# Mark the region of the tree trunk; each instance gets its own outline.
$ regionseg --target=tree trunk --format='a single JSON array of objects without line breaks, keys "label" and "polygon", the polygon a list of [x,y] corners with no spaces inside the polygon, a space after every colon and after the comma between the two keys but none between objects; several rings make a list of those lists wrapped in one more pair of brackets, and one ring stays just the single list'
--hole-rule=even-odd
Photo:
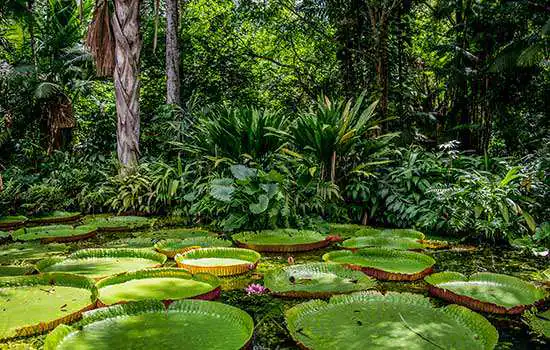
[{"label": "tree trunk", "polygon": [[118,122],[117,123],[117,151],[119,161],[126,167],[137,163],[139,156],[140,113],[139,102],[140,83],[139,78],[139,63],[141,44],[139,33],[139,0],[115,0],[112,21],[113,30],[115,41],[115,60],[114,79]]},{"label": "tree trunk", "polygon": [[166,0],[166,66],[167,88],[167,104],[173,104],[180,105],[180,71],[179,67],[180,59],[180,54],[178,40],[178,31],[179,13],[178,0]]}]

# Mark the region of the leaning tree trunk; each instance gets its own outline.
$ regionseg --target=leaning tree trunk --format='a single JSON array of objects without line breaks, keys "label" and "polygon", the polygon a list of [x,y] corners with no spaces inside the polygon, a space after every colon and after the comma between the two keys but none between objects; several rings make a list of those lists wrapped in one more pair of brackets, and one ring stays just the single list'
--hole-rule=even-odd
[{"label": "leaning tree trunk", "polygon": [[179,15],[178,0],[166,0],[166,66],[167,88],[167,104],[173,104],[180,105],[180,70],[179,68],[180,54],[178,42],[178,29]]},{"label": "leaning tree trunk", "polygon": [[137,163],[139,155],[140,112],[139,101],[140,82],[139,77],[139,63],[141,44],[139,33],[139,0],[114,0],[114,9],[111,20],[115,42],[115,60],[114,79],[116,99],[116,106],[118,119],[117,130],[117,151],[119,160],[125,167]]}]

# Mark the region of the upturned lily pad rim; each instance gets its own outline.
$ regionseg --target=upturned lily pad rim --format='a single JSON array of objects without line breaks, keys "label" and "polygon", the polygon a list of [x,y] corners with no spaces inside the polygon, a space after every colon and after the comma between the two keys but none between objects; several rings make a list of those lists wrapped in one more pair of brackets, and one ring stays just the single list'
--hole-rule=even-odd
[{"label": "upturned lily pad rim", "polygon": [[28,223],[35,224],[60,223],[65,222],[69,222],[78,220],[82,215],[80,212],[75,212],[61,211],[57,210],[52,212],[46,213],[36,216],[30,218]]},{"label": "upturned lily pad rim", "polygon": [[[36,264],[36,269],[41,272],[51,266],[66,260],[72,260],[94,258],[138,258],[147,259],[158,263],[158,265],[152,267],[159,267],[165,263],[168,258],[164,255],[151,250],[134,248],[91,248],[89,249],[83,249],[75,252],[66,257],[47,258],[42,260]],[[95,279],[100,280],[109,276],[101,276]]]},{"label": "upturned lily pad rim", "polygon": [[15,215],[17,216],[0,216],[0,229],[11,229],[16,228],[24,224],[30,220],[25,216],[19,215]]},{"label": "upturned lily pad rim", "polygon": [[[256,268],[257,264],[261,258],[261,255],[257,252],[253,250],[240,248],[220,247],[213,247],[209,248],[201,248],[192,250],[182,254],[177,254],[174,259],[179,267],[191,272],[192,273],[204,272],[213,274],[219,276],[230,276],[245,273]],[[238,264],[227,266],[200,266],[189,263],[184,263],[183,260],[190,259],[199,259],[201,258],[237,258],[241,260],[249,261],[249,263],[243,264]]]},{"label": "upturned lily pad rim", "polygon": [[[365,248],[354,251],[346,250],[340,250],[327,253],[322,256],[323,261],[339,263],[353,270],[358,270],[379,280],[404,281],[414,281],[422,278],[432,273],[436,261],[431,257],[421,253],[383,248],[377,247],[379,248]],[[342,256],[354,256],[352,255],[365,256],[378,256],[390,258],[396,258],[416,260],[425,263],[426,267],[422,270],[415,273],[407,273],[391,272],[381,269],[373,267],[349,263],[341,263],[332,259]]]},{"label": "upturned lily pad rim", "polygon": [[[449,271],[445,271],[428,276],[424,278],[425,282],[429,285],[429,290],[430,294],[451,302],[462,305],[475,310],[492,313],[501,314],[519,314],[531,307],[542,303],[548,296],[544,289],[536,287],[535,285],[516,277],[500,274],[485,272],[476,273],[468,276],[458,272]],[[501,284],[506,284],[531,293],[534,301],[530,304],[507,307],[506,306],[484,301],[440,287],[440,284],[454,281],[467,282],[477,281],[482,282],[493,282]]]},{"label": "upturned lily pad rim", "polygon": [[[239,247],[254,250],[260,252],[293,252],[306,251],[318,249],[328,246],[331,242],[326,236],[316,231],[310,230],[286,229],[281,229],[279,230],[267,230],[254,232],[249,231],[238,233],[233,235],[232,238]],[[274,235],[279,236],[284,239],[280,242],[275,243],[263,242],[261,238],[267,235]],[[304,237],[308,238],[308,242],[300,243],[293,243],[293,237]],[[285,242],[286,237],[289,239]]]},{"label": "upturned lily pad rim", "polygon": [[357,237],[353,237],[342,242],[342,248],[352,250],[356,250],[369,247],[384,247],[393,249],[404,250],[412,250],[416,251],[421,250],[425,247],[422,243],[417,240],[411,238],[403,237],[370,236],[359,236]]},{"label": "upturned lily pad rim", "polygon": [[177,253],[181,254],[194,249],[210,247],[228,247],[232,246],[231,241],[221,239],[216,237],[208,236],[201,236],[197,237],[193,237],[182,239],[164,239],[154,244],[154,249],[158,252],[165,255],[170,258],[174,258]]},{"label": "upturned lily pad rim", "polygon": [[[361,272],[347,269],[340,264],[334,263],[315,262],[311,263],[292,265],[286,266],[282,268],[270,271],[264,275],[264,286],[269,289],[271,294],[279,297],[300,298],[327,298],[336,294],[347,294],[356,292],[362,290],[373,289],[376,285],[376,280],[368,276]],[[340,291],[336,288],[331,291],[315,291],[295,290],[290,286],[282,286],[277,284],[276,278],[279,276],[288,276],[289,272],[296,269],[311,270],[317,270],[321,272],[333,273],[342,277],[357,280],[356,289],[348,291]]]},{"label": "upturned lily pad rim", "polygon": [[[82,320],[72,326],[62,325],[58,327],[46,337],[44,350],[56,350],[66,337],[75,332],[79,332],[85,327],[97,322],[119,317],[155,313],[186,312],[198,314],[216,314],[223,318],[227,319],[227,324],[237,324],[245,330],[247,337],[241,349],[245,349],[250,342],[254,332],[254,322],[251,316],[244,311],[233,306],[218,302],[201,300],[186,299],[175,301],[167,307],[161,302],[152,300],[147,300],[115,305],[90,311],[83,314]],[[231,333],[225,336],[231,336]]]},{"label": "upturned lily pad rim", "polygon": [[[132,271],[111,276],[103,279],[96,283],[96,287],[98,290],[98,304],[101,306],[109,306],[101,301],[101,289],[105,287],[124,283],[129,281],[142,279],[155,278],[177,278],[189,280],[194,280],[211,285],[211,290],[205,293],[196,295],[188,299],[192,299],[211,300],[219,297],[221,289],[221,282],[217,276],[206,273],[201,273],[193,274],[178,268],[151,268],[136,271]],[[166,305],[174,301],[174,299],[165,299],[161,301]],[[116,304],[121,304],[126,302],[120,302]]]},{"label": "upturned lily pad rim", "polygon": [[151,220],[149,217],[137,216],[127,216],[122,215],[118,216],[111,216],[89,217],[85,218],[84,221],[85,225],[93,226],[97,227],[99,232],[117,232],[130,231],[136,229],[143,228],[151,225]]},{"label": "upturned lily pad rim", "polygon": [[441,312],[450,316],[465,327],[469,328],[476,334],[481,335],[480,340],[485,350],[493,350],[498,341],[498,333],[494,326],[485,318],[479,314],[462,306],[456,305],[450,305],[438,308],[433,306],[428,298],[418,294],[406,293],[388,292],[385,294],[375,291],[364,291],[345,295],[336,295],[330,298],[328,302],[320,300],[313,300],[296,305],[285,312],[285,320],[289,331],[292,337],[302,349],[310,349],[307,345],[301,342],[302,337],[299,333],[299,328],[300,323],[304,318],[311,317],[315,317],[315,314],[325,309],[344,304],[353,305],[359,303],[371,304],[379,302],[388,303],[396,303],[396,307],[400,304],[405,307],[409,305],[417,305],[426,308],[432,312]]},{"label": "upturned lily pad rim", "polygon": [[92,310],[96,307],[97,297],[97,289],[93,280],[86,277],[73,274],[53,272],[54,273],[45,273],[34,275],[3,277],[0,278],[0,288],[20,287],[41,285],[48,286],[54,285],[84,289],[90,290],[90,304],[83,308],[57,319],[49,321],[22,327],[15,330],[15,334],[2,339],[9,339],[22,336],[27,336],[44,333],[53,329],[60,324],[70,323],[80,319],[83,313],[87,311]]},{"label": "upturned lily pad rim", "polygon": [[[52,225],[48,226],[38,226],[27,228],[21,228],[11,233],[12,239],[15,241],[20,241],[24,242],[28,241],[39,240],[43,243],[49,243],[56,242],[60,243],[76,241],[91,238],[95,236],[97,232],[96,227],[86,226],[80,226],[74,227],[70,225]],[[48,235],[47,232],[53,232],[56,231],[66,231],[67,233],[72,232],[72,234],[64,235]],[[33,232],[37,232],[34,235]]]}]

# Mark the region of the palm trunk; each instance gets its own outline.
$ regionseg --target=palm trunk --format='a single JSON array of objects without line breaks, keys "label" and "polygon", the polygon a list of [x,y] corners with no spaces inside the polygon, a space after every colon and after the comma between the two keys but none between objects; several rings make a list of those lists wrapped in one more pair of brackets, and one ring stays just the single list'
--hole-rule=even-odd
[{"label": "palm trunk", "polygon": [[180,54],[178,42],[178,27],[179,17],[178,0],[166,0],[166,66],[167,88],[167,104],[173,104],[180,105],[180,71],[179,66],[180,58]]},{"label": "palm trunk", "polygon": [[137,163],[139,156],[140,113],[139,102],[140,83],[139,78],[139,63],[141,44],[139,33],[139,0],[114,0],[114,9],[111,20],[115,42],[115,60],[114,79],[118,120],[117,127],[117,150],[119,161],[126,167]]}]

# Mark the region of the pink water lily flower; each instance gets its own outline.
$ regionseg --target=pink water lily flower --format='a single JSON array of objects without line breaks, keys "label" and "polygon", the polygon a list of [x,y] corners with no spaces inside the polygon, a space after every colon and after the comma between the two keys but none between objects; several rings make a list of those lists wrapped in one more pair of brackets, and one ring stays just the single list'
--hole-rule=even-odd
[{"label": "pink water lily flower", "polygon": [[267,293],[267,288],[259,284],[250,284],[245,290],[247,293],[247,295],[258,294],[263,294]]}]

